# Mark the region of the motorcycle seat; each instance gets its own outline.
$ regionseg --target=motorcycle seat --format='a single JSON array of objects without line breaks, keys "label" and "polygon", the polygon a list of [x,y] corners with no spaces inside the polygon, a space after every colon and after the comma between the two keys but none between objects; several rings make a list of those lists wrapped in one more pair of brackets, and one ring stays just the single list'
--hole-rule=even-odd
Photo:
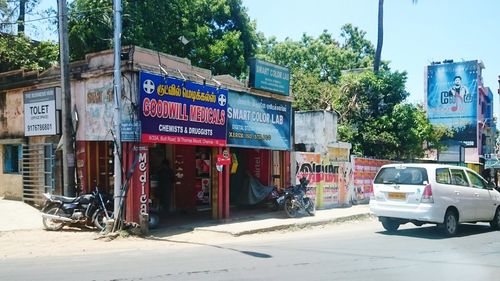
[{"label": "motorcycle seat", "polygon": [[61,202],[65,203],[69,203],[74,202],[77,197],[69,197],[58,195],[52,195],[52,199],[55,200],[61,201]]}]

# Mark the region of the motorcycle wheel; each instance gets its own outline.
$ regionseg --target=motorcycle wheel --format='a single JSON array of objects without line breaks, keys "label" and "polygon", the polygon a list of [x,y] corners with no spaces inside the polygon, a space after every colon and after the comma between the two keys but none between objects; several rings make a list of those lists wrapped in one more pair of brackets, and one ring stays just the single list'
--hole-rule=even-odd
[{"label": "motorcycle wheel", "polygon": [[150,229],[155,229],[159,224],[160,218],[159,220],[159,215],[154,213],[150,213],[149,216],[149,225],[148,225]]},{"label": "motorcycle wheel", "polygon": [[[105,229],[106,227],[107,217],[104,211],[99,209],[99,210],[96,211],[92,217],[92,220],[99,231],[101,231]],[[113,212],[106,210],[108,217],[112,218],[113,216]]]},{"label": "motorcycle wheel", "polygon": [[284,205],[285,213],[286,213],[288,217],[292,218],[296,217],[297,213],[297,209],[293,207],[292,199],[291,198],[287,198]]},{"label": "motorcycle wheel", "polygon": [[280,205],[276,200],[275,198],[272,203],[272,205],[271,210],[274,211],[278,211],[280,209]]},{"label": "motorcycle wheel", "polygon": [[309,202],[308,206],[306,210],[307,212],[310,216],[314,216],[315,214],[315,205],[314,201],[309,198],[308,197]]},{"label": "motorcycle wheel", "polygon": [[[42,221],[45,229],[48,230],[53,231],[57,231],[63,228],[64,224],[64,222],[51,219],[47,218],[42,218]],[[45,213],[47,214],[59,216],[63,216],[65,212],[56,206],[53,206],[48,209]]]}]

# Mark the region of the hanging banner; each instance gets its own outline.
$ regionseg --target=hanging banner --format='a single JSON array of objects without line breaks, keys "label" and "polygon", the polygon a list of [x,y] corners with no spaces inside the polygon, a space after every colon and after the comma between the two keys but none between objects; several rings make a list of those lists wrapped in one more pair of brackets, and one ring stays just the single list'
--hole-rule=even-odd
[{"label": "hanging banner", "polygon": [[145,142],[211,146],[226,146],[226,118],[228,94],[226,90],[179,79],[141,72],[139,86],[140,90],[141,120],[141,140]]},{"label": "hanging banner", "polygon": [[240,93],[229,91],[228,109],[227,113],[228,121],[228,145],[240,147],[261,148],[280,150],[291,150],[291,103],[284,101],[267,98],[246,93]]},{"label": "hanging banner", "polygon": [[428,66],[427,88],[427,112],[430,123],[437,125],[443,125],[456,133],[451,139],[462,142],[467,147],[477,147],[478,84],[478,61],[466,61],[468,62],[438,64]]}]

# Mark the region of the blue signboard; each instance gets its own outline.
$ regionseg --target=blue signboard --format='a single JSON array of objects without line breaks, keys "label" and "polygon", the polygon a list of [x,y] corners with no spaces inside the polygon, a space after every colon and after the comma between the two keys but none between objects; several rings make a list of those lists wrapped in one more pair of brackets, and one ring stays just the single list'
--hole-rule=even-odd
[{"label": "blue signboard", "polygon": [[141,125],[141,138],[143,142],[214,146],[226,146],[226,132],[227,90],[183,80],[142,72],[139,81],[141,111],[140,115]]},{"label": "blue signboard", "polygon": [[432,124],[438,125],[442,125],[454,131],[454,135],[452,139],[462,142],[466,147],[477,147],[477,121],[478,93],[478,85],[477,81],[478,77],[478,65],[477,61],[470,61],[466,62],[440,64],[428,66],[428,73],[427,112],[429,120]]},{"label": "blue signboard", "polygon": [[262,90],[268,91],[287,96],[289,95],[290,85],[290,73],[289,69],[284,67],[280,66],[267,62],[255,59],[250,60],[250,74],[249,81],[250,87]]},{"label": "blue signboard", "polygon": [[282,101],[253,95],[246,93],[240,93],[229,91],[229,100],[227,112],[228,122],[228,135],[227,140],[229,146],[259,148],[263,148],[281,150],[291,150],[291,102]]}]

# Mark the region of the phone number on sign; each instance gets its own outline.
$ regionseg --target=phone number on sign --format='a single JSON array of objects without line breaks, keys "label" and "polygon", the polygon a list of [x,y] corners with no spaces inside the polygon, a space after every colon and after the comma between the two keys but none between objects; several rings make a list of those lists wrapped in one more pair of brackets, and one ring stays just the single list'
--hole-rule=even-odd
[{"label": "phone number on sign", "polygon": [[52,129],[52,124],[37,124],[35,125],[28,125],[27,128],[28,131],[48,131]]},{"label": "phone number on sign", "polygon": [[229,132],[229,137],[232,138],[250,139],[261,140],[271,140],[272,138],[272,136],[267,134],[257,134],[247,133],[233,132]]}]

